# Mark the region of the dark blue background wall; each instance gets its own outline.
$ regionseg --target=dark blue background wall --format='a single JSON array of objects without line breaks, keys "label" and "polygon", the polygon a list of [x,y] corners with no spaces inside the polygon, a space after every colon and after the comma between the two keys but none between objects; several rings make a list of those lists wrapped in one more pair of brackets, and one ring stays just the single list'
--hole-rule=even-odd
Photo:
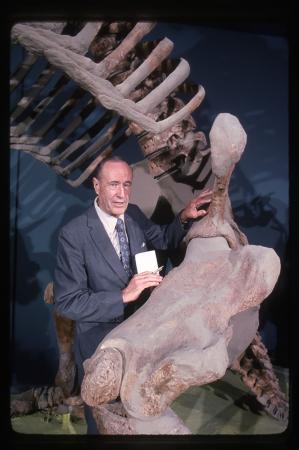
[{"label": "dark blue background wall", "polygon": [[[228,112],[238,117],[247,134],[248,139],[244,154],[233,175],[230,187],[230,195],[236,220],[249,239],[249,243],[273,247],[281,258],[282,272],[274,292],[262,306],[261,317],[261,333],[275,364],[287,365],[288,275],[288,155],[288,40],[283,36],[260,32],[237,31],[230,29],[175,23],[160,23],[145,40],[168,36],[175,44],[171,57],[184,57],[191,65],[191,80],[203,85],[206,91],[206,98],[194,115],[198,128],[208,134],[216,115],[222,112]],[[52,307],[43,302],[43,292],[48,282],[53,279],[57,236],[60,227],[87,207],[93,199],[93,192],[85,187],[75,189],[70,187],[50,169],[28,155],[11,150],[11,192],[10,203],[12,268],[11,273],[12,297],[12,320],[14,339],[12,384],[16,390],[38,384],[52,384],[58,365],[56,340],[52,318]],[[121,150],[132,163],[143,158],[135,140],[131,139]],[[18,59],[19,48],[12,48],[12,65]]]}]

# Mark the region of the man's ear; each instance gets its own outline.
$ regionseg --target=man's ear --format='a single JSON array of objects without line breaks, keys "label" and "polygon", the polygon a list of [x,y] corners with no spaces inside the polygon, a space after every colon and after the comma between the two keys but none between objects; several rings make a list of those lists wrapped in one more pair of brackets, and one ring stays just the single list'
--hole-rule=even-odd
[{"label": "man's ear", "polygon": [[96,193],[98,194],[99,186],[99,180],[95,177],[93,177],[92,180],[93,187]]}]

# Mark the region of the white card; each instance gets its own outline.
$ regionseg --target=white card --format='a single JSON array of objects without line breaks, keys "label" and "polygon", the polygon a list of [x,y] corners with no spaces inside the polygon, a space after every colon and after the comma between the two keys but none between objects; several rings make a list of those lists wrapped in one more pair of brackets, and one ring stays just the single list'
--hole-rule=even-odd
[{"label": "white card", "polygon": [[139,253],[135,255],[136,266],[137,268],[137,273],[139,273],[147,271],[153,272],[158,269],[158,264],[155,250],[151,250],[153,251],[148,251]]}]

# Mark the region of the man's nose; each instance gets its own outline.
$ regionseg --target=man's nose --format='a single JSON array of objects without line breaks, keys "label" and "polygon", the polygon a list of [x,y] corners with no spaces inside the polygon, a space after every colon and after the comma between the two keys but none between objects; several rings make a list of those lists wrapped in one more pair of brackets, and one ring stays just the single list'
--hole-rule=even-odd
[{"label": "man's nose", "polygon": [[125,189],[123,185],[121,184],[119,184],[118,187],[117,191],[117,195],[121,197],[124,197],[125,193]]}]

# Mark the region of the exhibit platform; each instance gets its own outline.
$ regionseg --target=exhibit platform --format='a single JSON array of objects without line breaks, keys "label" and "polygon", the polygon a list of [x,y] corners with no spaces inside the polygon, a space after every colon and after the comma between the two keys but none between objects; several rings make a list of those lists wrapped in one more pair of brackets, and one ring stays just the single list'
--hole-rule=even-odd
[{"label": "exhibit platform", "polygon": [[[228,370],[223,378],[208,385],[191,387],[173,402],[172,408],[194,435],[226,435],[279,434],[286,430],[288,423],[281,422],[267,414],[262,408],[250,391],[243,383],[238,375]],[[68,414],[57,414],[46,411],[39,411],[32,414],[11,418],[12,429],[17,433],[32,434],[52,434],[56,435],[67,434],[75,434],[79,435],[86,434],[86,424],[84,419],[73,417]],[[288,398],[289,385],[289,370],[286,368],[273,366],[282,390]]]}]

